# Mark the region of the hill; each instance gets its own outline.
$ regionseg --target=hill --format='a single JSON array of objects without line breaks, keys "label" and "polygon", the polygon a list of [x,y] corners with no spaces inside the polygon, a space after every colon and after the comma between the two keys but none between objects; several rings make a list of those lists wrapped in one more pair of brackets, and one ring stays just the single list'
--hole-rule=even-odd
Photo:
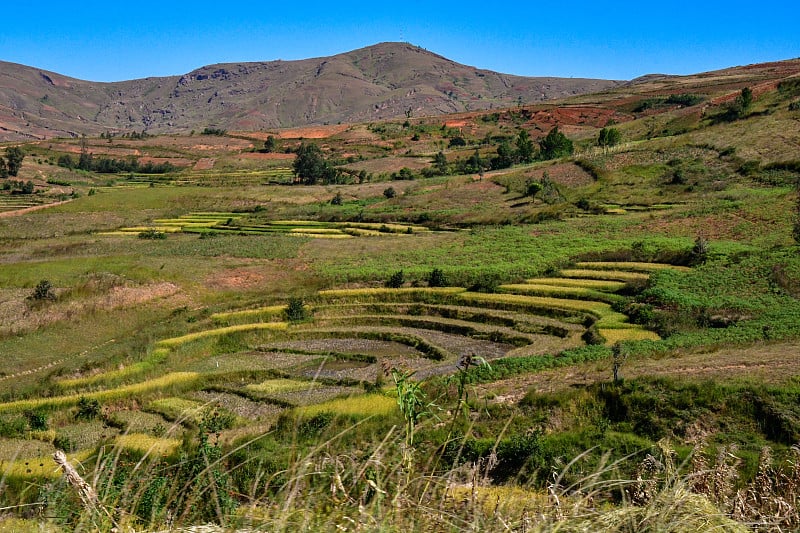
[{"label": "hill", "polygon": [[592,79],[514,76],[462,65],[418,47],[403,43],[383,43],[334,56],[301,60],[219,64],[202,67],[184,75],[107,83],[83,81],[21,65],[0,62],[0,140],[10,140],[145,130],[150,133],[199,131],[208,126],[225,129],[254,130],[315,124],[368,121],[399,117],[435,115],[472,110],[499,108],[597,91],[616,86],[620,82]]},{"label": "hill", "polygon": [[[156,531],[216,522],[228,530],[545,531],[796,531],[800,529],[800,357],[800,257],[798,253],[800,61],[792,60],[687,76],[650,75],[607,90],[552,102],[443,115],[281,129],[186,135],[114,135],[5,144],[25,153],[17,176],[0,180],[0,446],[6,515],[0,526],[13,531]],[[81,499],[53,468],[52,453],[62,449],[99,496],[96,505]],[[293,161],[312,152],[322,156],[325,173],[295,179]]]}]

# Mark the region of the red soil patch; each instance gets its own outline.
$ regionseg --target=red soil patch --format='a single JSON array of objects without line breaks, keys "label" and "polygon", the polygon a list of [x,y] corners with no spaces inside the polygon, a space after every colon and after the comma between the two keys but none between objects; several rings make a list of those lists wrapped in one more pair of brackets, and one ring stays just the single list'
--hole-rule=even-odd
[{"label": "red soil patch", "polygon": [[296,139],[300,138],[319,139],[327,138],[345,131],[351,126],[344,124],[342,125],[316,126],[310,126],[284,130],[279,133],[279,138],[284,139]]},{"label": "red soil patch", "polygon": [[193,170],[210,170],[214,167],[215,159],[211,158],[202,158],[197,161],[193,167]]}]

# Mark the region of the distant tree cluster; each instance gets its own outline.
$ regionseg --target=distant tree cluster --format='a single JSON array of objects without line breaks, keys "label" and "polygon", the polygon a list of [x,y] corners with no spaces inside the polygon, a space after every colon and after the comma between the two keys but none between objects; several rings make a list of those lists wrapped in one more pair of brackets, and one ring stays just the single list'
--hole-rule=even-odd
[{"label": "distant tree cluster", "polygon": [[5,158],[0,157],[0,178],[16,177],[21,167],[22,162],[25,156],[24,151],[18,147],[10,147],[6,149]]},{"label": "distant tree cluster", "polygon": [[76,169],[101,173],[110,173],[133,172],[145,174],[162,174],[172,172],[176,170],[175,166],[169,163],[155,163],[149,162],[144,164],[140,164],[137,159],[125,159],[95,158],[89,153],[82,153],[77,161],[71,156],[67,154],[60,156],[57,161],[58,165],[65,168]]},{"label": "distant tree cluster", "polygon": [[212,127],[205,127],[201,133],[203,135],[207,135],[224,136],[227,132],[225,129]]},{"label": "distant tree cluster", "polygon": [[323,154],[321,149],[315,143],[301,143],[296,152],[296,157],[293,163],[293,171],[299,182],[306,185],[338,183],[342,179],[342,174],[330,163],[326,159]]}]

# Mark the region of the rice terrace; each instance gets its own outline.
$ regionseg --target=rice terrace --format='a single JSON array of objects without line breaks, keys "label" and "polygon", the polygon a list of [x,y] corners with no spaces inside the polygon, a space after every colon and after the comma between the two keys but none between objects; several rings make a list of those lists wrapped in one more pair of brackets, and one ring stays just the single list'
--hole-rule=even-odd
[{"label": "rice terrace", "polygon": [[[372,105],[376,118],[353,112],[350,119],[269,126],[257,111],[204,119],[174,107],[172,127],[160,115],[133,129],[102,105],[81,131],[61,79],[53,74],[39,105],[64,111],[49,131],[32,114],[28,131],[0,101],[0,394],[0,531],[219,531],[798,531],[800,518],[800,59],[685,76],[650,75],[625,83],[570,80],[568,93],[543,101],[509,99],[508,93],[470,97],[471,106],[435,111],[410,89],[407,104]],[[368,52],[381,65],[440,57],[409,45],[384,43]],[[175,81],[174,99],[189,85],[237,78],[245,71],[220,67]],[[441,90],[456,102],[477,90],[463,76]],[[315,68],[318,76],[340,64],[331,59]],[[366,51],[347,68],[368,68]],[[231,103],[247,92],[239,84],[230,90]],[[33,79],[18,73],[19,92]]]}]

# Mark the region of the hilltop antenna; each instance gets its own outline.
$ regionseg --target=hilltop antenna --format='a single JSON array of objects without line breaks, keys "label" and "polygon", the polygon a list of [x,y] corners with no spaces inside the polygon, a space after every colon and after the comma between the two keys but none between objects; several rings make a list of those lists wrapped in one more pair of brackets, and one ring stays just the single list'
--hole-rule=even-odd
[{"label": "hilltop antenna", "polygon": [[400,42],[406,42],[404,38],[404,31],[402,27],[400,30]]}]

